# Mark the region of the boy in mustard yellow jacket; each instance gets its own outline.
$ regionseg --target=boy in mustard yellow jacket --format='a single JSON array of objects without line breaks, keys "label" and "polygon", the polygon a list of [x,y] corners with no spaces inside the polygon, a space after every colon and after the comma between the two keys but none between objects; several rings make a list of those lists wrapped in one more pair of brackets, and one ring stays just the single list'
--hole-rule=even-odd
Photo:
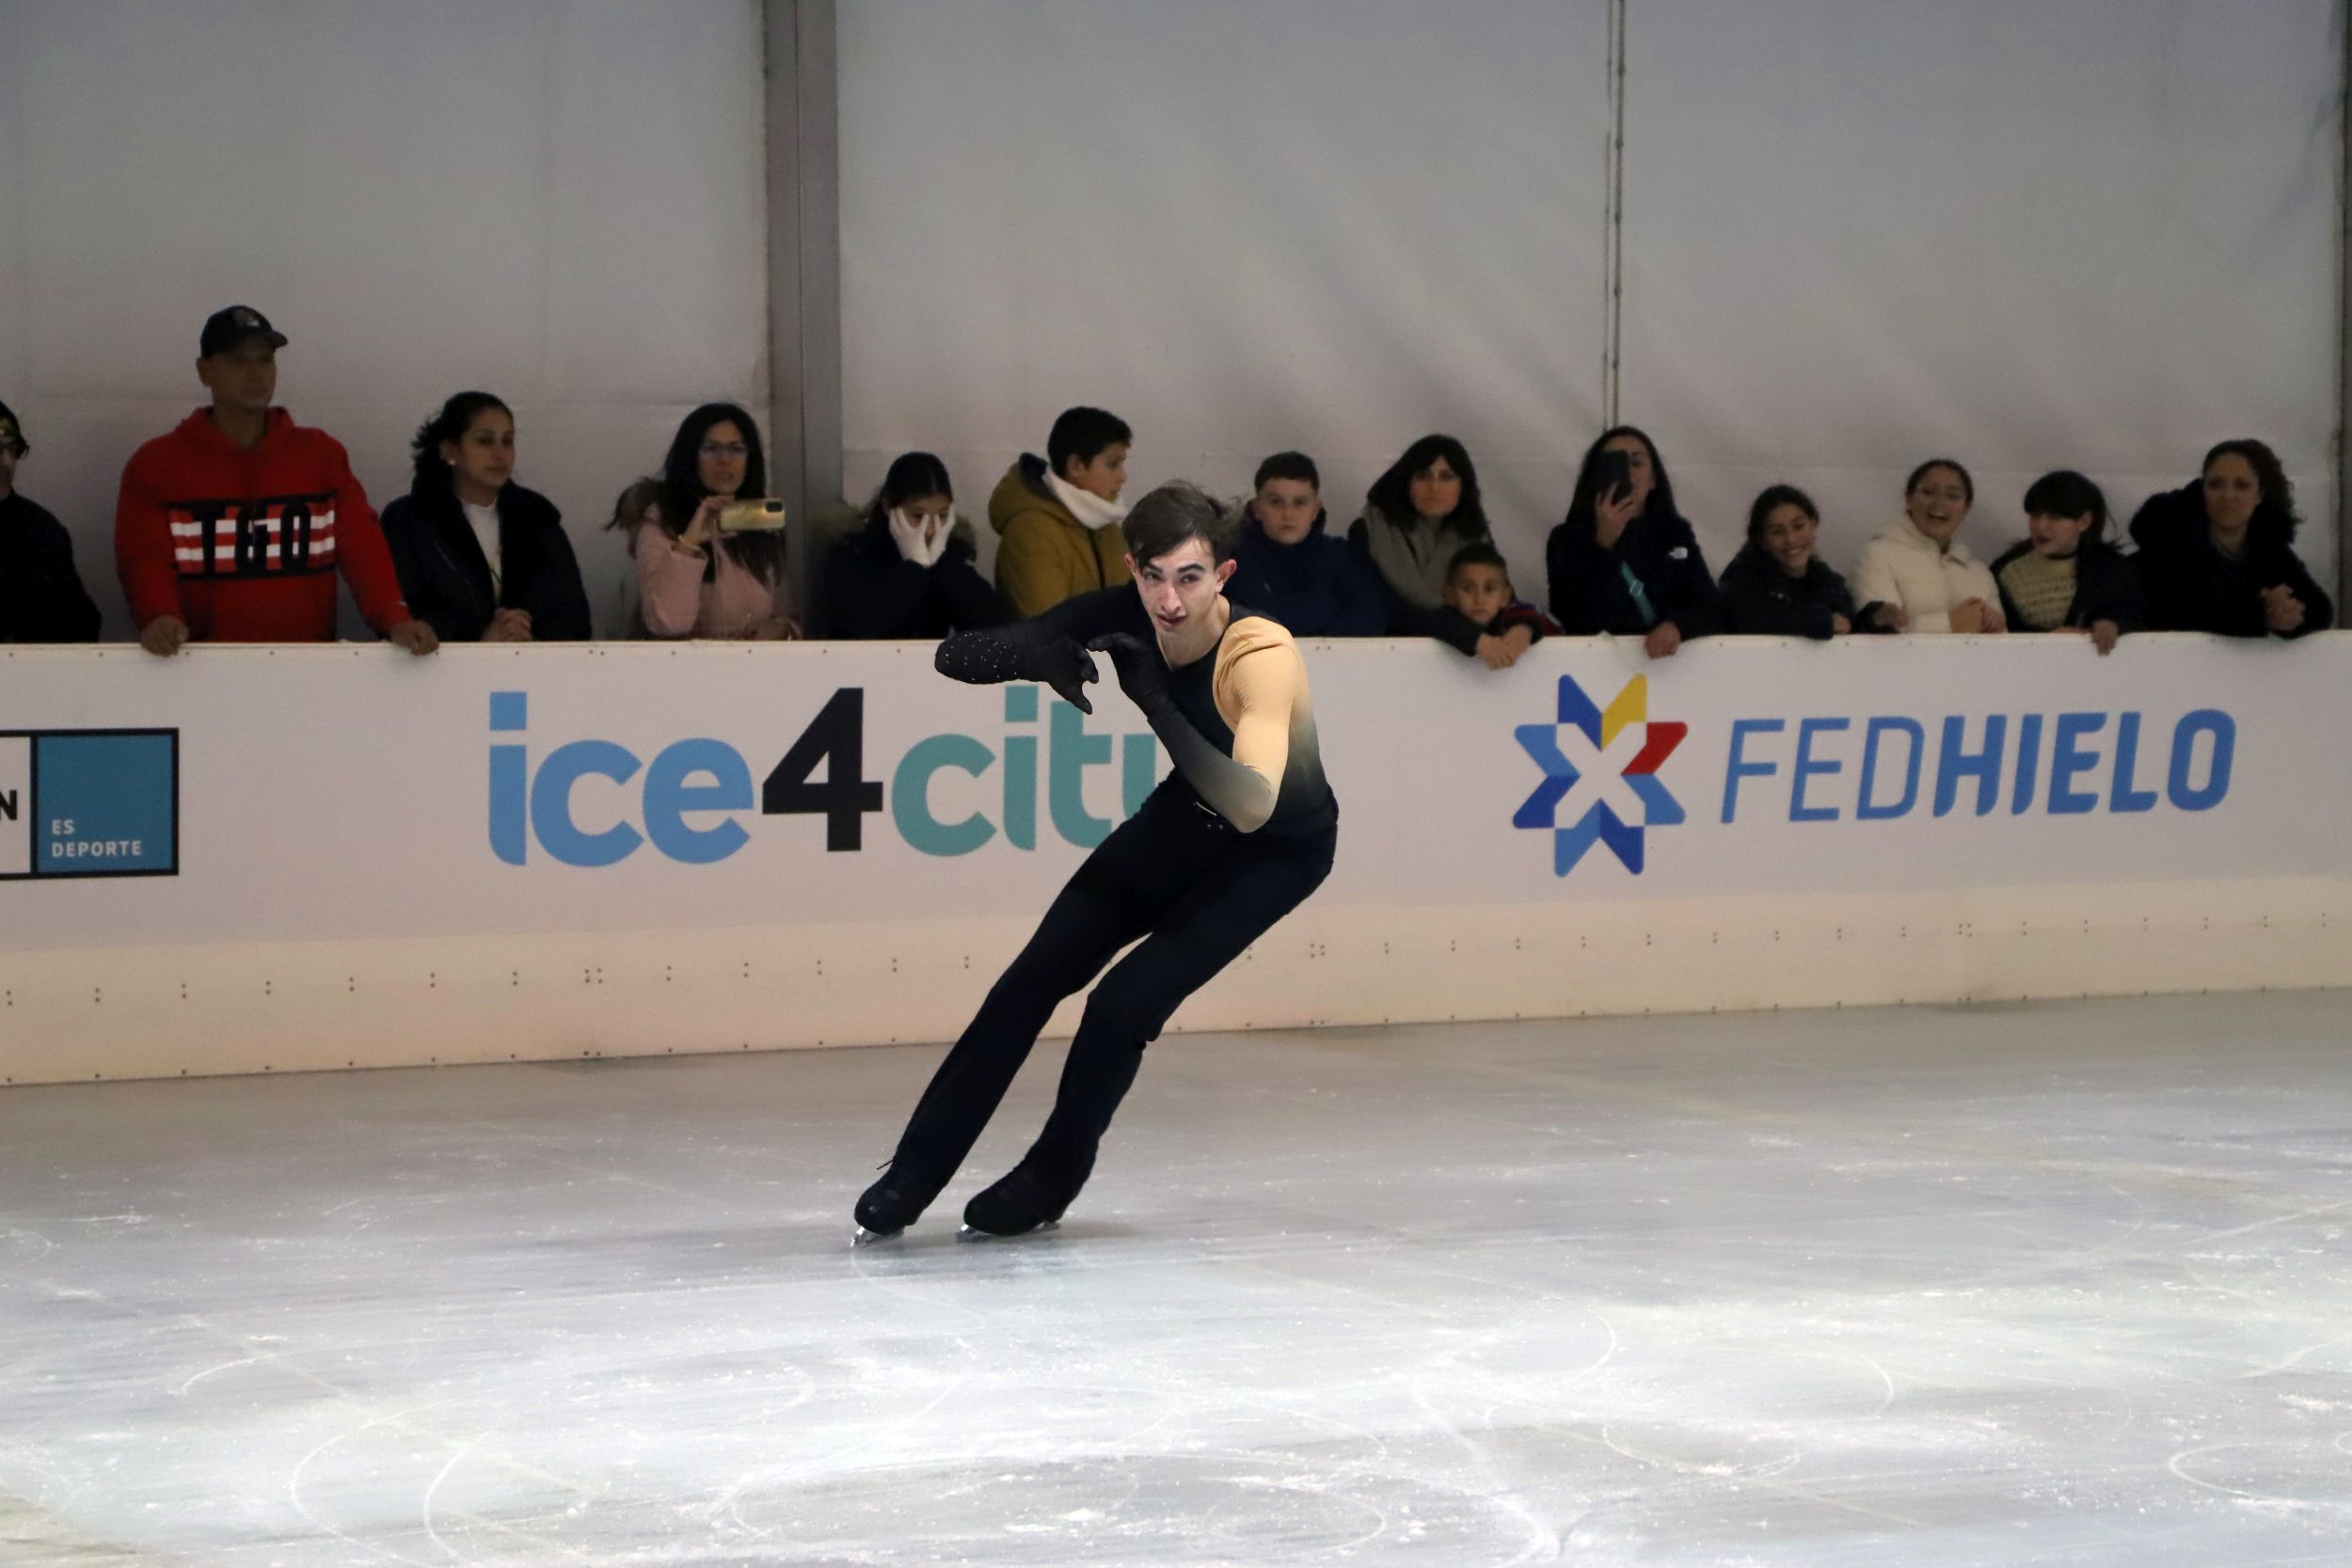
[{"label": "boy in mustard yellow jacket", "polygon": [[996,485],[988,505],[989,520],[999,536],[994,583],[1017,618],[1035,616],[1076,594],[1130,581],[1120,526],[1127,510],[1119,504],[1132,433],[1125,421],[1104,410],[1080,405],[1064,411],[1053,424],[1045,459],[1025,452]]}]

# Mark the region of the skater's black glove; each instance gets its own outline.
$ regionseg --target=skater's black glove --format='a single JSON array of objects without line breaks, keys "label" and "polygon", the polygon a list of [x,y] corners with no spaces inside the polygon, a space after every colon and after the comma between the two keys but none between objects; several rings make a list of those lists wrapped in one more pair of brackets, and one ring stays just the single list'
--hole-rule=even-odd
[{"label": "skater's black glove", "polygon": [[1096,636],[1087,646],[1105,653],[1113,662],[1122,691],[1140,708],[1149,713],[1154,705],[1168,698],[1167,667],[1155,644],[1130,633],[1120,632]]},{"label": "skater's black glove", "polygon": [[1099,672],[1093,657],[1074,641],[1063,636],[1022,649],[1020,656],[1020,678],[1043,683],[1084,714],[1092,714],[1092,705],[1083,689],[1084,685],[1099,681]]}]

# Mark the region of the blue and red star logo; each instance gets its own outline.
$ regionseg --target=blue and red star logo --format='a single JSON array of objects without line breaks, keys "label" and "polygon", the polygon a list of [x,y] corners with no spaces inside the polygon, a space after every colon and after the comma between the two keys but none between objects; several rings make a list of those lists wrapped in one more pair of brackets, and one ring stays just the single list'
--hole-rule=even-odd
[{"label": "blue and red star logo", "polygon": [[[1688,734],[1685,722],[1647,721],[1645,676],[1636,674],[1604,708],[1597,706],[1572,676],[1559,677],[1557,723],[1517,726],[1514,737],[1543,770],[1545,777],[1513,816],[1514,827],[1552,831],[1555,876],[1566,877],[1597,841],[1608,847],[1630,873],[1644,870],[1645,828],[1683,824],[1684,809],[1655,774]],[[1563,806],[1572,809],[1580,798],[1586,803],[1562,826]]]}]

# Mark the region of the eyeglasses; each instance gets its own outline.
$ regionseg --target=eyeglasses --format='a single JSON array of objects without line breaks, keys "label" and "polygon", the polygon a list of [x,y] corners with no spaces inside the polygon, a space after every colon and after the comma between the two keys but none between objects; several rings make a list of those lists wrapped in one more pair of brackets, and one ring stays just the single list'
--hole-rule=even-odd
[{"label": "eyeglasses", "polygon": [[699,449],[699,455],[706,459],[729,459],[741,460],[747,458],[750,450],[746,442],[738,441],[734,442],[704,442]]}]

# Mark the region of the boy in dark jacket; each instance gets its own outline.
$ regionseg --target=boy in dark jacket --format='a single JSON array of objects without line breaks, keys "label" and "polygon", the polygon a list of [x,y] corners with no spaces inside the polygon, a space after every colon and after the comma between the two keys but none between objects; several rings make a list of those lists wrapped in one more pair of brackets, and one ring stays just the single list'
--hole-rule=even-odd
[{"label": "boy in dark jacket", "polygon": [[2150,498],[2131,523],[2153,629],[2201,631],[2236,637],[2297,637],[2332,626],[2333,605],[2291,547],[2296,525],[2291,486],[2275,453],[2261,441],[2244,439],[2221,442],[2207,454],[2200,482]]},{"label": "boy in dark jacket", "polygon": [[1999,556],[1990,566],[2000,592],[2004,615],[2011,631],[2088,633],[2102,656],[2110,653],[2120,634],[2143,629],[2147,620],[2137,567],[2105,539],[2109,515],[2103,492],[2082,473],[2061,469],[2040,478],[2025,494],[2029,536]]},{"label": "boy in dark jacket", "polygon": [[1762,491],[1752,504],[1745,544],[1726,566],[1719,582],[1725,629],[1736,634],[1791,636],[1823,640],[1854,631],[1895,631],[1899,617],[1890,606],[1876,602],[1858,610],[1845,579],[1816,554],[1820,512],[1808,494],[1791,485],[1775,484]]},{"label": "boy in dark jacket", "polygon": [[75,570],[70,534],[51,513],[14,491],[16,465],[29,449],[14,413],[0,403],[0,643],[68,642],[95,641],[101,618]]},{"label": "boy in dark jacket", "polygon": [[1476,641],[1463,648],[1455,638],[1435,633],[1461,651],[1480,657],[1491,668],[1507,668],[1541,637],[1562,635],[1561,625],[1539,608],[1516,596],[1504,558],[1491,544],[1474,543],[1458,549],[1452,559],[1443,596],[1446,609],[1477,631]]},{"label": "boy in dark jacket", "polygon": [[1230,598],[1273,618],[1297,637],[1380,636],[1387,628],[1388,607],[1383,585],[1357,550],[1326,531],[1327,515],[1320,500],[1320,474],[1311,459],[1299,451],[1284,451],[1266,458],[1259,467],[1232,550],[1237,568],[1227,588]]}]

